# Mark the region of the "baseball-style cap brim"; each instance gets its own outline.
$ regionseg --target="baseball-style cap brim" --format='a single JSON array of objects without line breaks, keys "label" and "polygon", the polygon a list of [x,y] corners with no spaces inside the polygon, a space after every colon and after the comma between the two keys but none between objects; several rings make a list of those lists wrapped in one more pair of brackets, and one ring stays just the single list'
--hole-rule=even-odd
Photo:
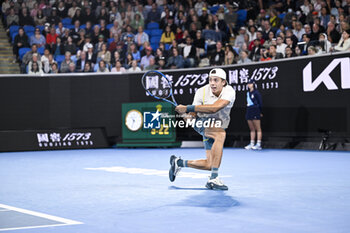
[{"label": "baseball-style cap brim", "polygon": [[218,77],[222,79],[226,80],[226,73],[223,69],[219,68],[216,68],[212,69],[209,73],[209,77],[214,76]]}]

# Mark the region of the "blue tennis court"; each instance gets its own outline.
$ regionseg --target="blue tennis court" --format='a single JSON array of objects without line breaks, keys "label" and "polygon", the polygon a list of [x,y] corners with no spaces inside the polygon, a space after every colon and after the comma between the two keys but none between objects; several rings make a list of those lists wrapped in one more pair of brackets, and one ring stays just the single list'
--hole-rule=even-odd
[{"label": "blue tennis court", "polygon": [[184,168],[173,184],[168,180],[169,156],[175,154],[186,159],[196,159],[204,156],[204,149],[112,149],[0,153],[0,231],[31,233],[121,233],[126,232],[137,233],[150,232],[154,233],[191,232],[245,233],[254,232],[266,233],[277,232],[289,233],[316,232],[321,233],[338,232],[349,232],[350,226],[350,157],[348,152],[326,152],[287,150],[273,150],[251,151],[226,148],[219,174],[224,182],[229,187],[229,191],[219,191],[207,190],[204,186],[210,173]]}]

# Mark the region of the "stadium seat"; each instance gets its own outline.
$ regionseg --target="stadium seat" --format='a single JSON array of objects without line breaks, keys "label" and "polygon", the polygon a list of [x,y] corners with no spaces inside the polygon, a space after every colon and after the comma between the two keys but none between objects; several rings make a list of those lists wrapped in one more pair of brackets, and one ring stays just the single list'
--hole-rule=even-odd
[{"label": "stadium seat", "polygon": [[14,34],[13,32],[11,36],[12,42],[13,43],[16,36],[17,34],[18,36],[18,32],[14,32]]},{"label": "stadium seat", "polygon": [[238,26],[242,26],[245,25],[246,20],[247,16],[247,10],[243,9],[239,10],[238,9],[237,14],[238,15],[237,22]]},{"label": "stadium seat", "polygon": [[150,36],[161,36],[163,32],[163,30],[159,29],[152,29],[151,32]]},{"label": "stadium seat", "polygon": [[17,25],[13,25],[11,26],[10,26],[9,31],[11,38],[12,36],[12,34],[16,32],[18,32],[19,26]]},{"label": "stadium seat", "polygon": [[40,32],[42,33],[42,32],[45,28],[45,26],[41,25],[36,27],[39,28]]},{"label": "stadium seat", "polygon": [[114,38],[109,38],[107,41],[107,48],[114,40]]},{"label": "stadium seat", "polygon": [[278,16],[281,21],[282,24],[284,19],[284,18],[286,14],[287,13],[282,13],[278,15]]},{"label": "stadium seat", "polygon": [[170,48],[170,44],[165,43],[165,50],[169,50]]},{"label": "stadium seat", "polygon": [[69,24],[71,25],[65,25],[64,27],[69,29],[71,29],[69,30],[74,29],[74,25]]},{"label": "stadium seat", "polygon": [[150,43],[157,43],[157,45],[160,41],[161,37],[159,36],[152,36],[150,40]]},{"label": "stadium seat", "polygon": [[109,30],[111,30],[109,29],[113,27],[113,24],[109,24],[105,27]]},{"label": "stadium seat", "polygon": [[39,47],[37,50],[37,52],[41,55],[45,54],[44,53],[45,47]]},{"label": "stadium seat", "polygon": [[28,37],[29,40],[30,38],[30,37],[34,35],[34,32],[30,32],[26,33]]},{"label": "stadium seat", "polygon": [[30,32],[34,32],[35,31],[35,27],[30,25],[25,25],[23,28],[26,33],[28,34]]},{"label": "stadium seat", "polygon": [[19,51],[19,59],[22,61],[23,56],[29,51],[31,51],[31,48],[27,47],[23,47],[25,48],[20,48]]},{"label": "stadium seat", "polygon": [[84,24],[80,26],[80,29],[86,29],[86,24]]},{"label": "stadium seat", "polygon": [[220,6],[218,5],[214,5],[216,6],[211,7],[209,10],[211,14],[216,14],[216,13],[218,10]]},{"label": "stadium seat", "polygon": [[149,23],[148,23],[146,28],[149,29],[159,29],[159,24],[156,22],[151,22]]},{"label": "stadium seat", "polygon": [[149,35],[150,35],[152,30],[150,29],[144,29],[144,32]]},{"label": "stadium seat", "polygon": [[159,46],[159,43],[151,43],[151,46],[154,52]]},{"label": "stadium seat", "polygon": [[64,27],[66,27],[66,26],[71,24],[72,22],[71,23],[71,18],[68,17],[61,20],[61,21]]},{"label": "stadium seat", "polygon": [[71,58],[71,59],[76,65],[77,60],[78,60],[76,55],[72,55]]},{"label": "stadium seat", "polygon": [[57,55],[55,58],[56,61],[59,67],[60,67],[61,63],[65,60],[65,55]]}]

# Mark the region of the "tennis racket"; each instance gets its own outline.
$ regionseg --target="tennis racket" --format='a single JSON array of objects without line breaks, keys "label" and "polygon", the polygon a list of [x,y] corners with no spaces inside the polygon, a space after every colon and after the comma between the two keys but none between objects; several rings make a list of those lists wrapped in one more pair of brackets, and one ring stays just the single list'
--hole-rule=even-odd
[{"label": "tennis racket", "polygon": [[[142,84],[147,93],[151,96],[157,99],[165,101],[172,104],[172,105],[176,106],[178,105],[173,95],[172,86],[172,82],[162,73],[158,71],[153,70],[146,72],[142,77]],[[167,99],[171,96],[171,100]]]}]

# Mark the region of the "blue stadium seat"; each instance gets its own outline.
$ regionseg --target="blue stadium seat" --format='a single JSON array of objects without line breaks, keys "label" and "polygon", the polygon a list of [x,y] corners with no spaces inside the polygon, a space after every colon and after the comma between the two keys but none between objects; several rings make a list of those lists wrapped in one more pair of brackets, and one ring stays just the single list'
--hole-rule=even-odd
[{"label": "blue stadium seat", "polygon": [[13,32],[11,36],[12,42],[13,43],[16,36],[17,34],[18,36],[18,32],[14,32],[14,34]]},{"label": "blue stadium seat", "polygon": [[159,46],[159,43],[151,43],[151,46],[154,52]]},{"label": "blue stadium seat", "polygon": [[37,50],[37,52],[41,55],[45,54],[44,53],[45,47],[39,47]]},{"label": "blue stadium seat", "polygon": [[39,28],[40,32],[42,33],[42,32],[45,28],[45,26],[41,25],[36,27]]},{"label": "blue stadium seat", "polygon": [[71,20],[72,19],[68,17],[61,20],[61,21],[64,27],[66,27],[66,25],[68,25],[72,24]]},{"label": "blue stadium seat", "polygon": [[107,41],[107,48],[114,40],[114,38],[109,38]]},{"label": "blue stadium seat", "polygon": [[165,50],[169,50],[170,48],[170,44],[165,43]]},{"label": "blue stadium seat", "polygon": [[28,37],[29,40],[30,38],[30,37],[34,35],[34,32],[30,32],[26,33]]},{"label": "blue stadium seat", "polygon": [[65,55],[57,55],[55,58],[56,61],[59,67],[60,67],[61,63],[65,60]]},{"label": "blue stadium seat", "polygon": [[113,27],[113,24],[109,24],[105,27],[109,30],[111,30],[109,29]]},{"label": "blue stadium seat", "polygon": [[148,23],[146,28],[149,29],[159,29],[159,24],[156,22],[151,22],[149,23]]},{"label": "blue stadium seat", "polygon": [[152,30],[150,29],[144,29],[144,32],[149,35],[150,35]]},{"label": "blue stadium seat", "polygon": [[278,16],[281,21],[282,24],[284,19],[284,18],[286,14],[287,13],[280,13],[282,14],[278,14],[280,15]]},{"label": "blue stadium seat", "polygon": [[86,24],[84,24],[80,26],[80,29],[86,29]]},{"label": "blue stadium seat", "polygon": [[207,13],[215,14],[216,14],[216,13],[218,10],[220,6],[218,5],[216,5],[212,7],[208,10],[211,11]]},{"label": "blue stadium seat", "polygon": [[31,51],[31,48],[27,47],[23,47],[25,48],[20,48],[19,51],[19,59],[22,60],[23,56],[29,51]]},{"label": "blue stadium seat", "polygon": [[150,40],[150,43],[157,43],[157,45],[160,41],[161,37],[159,36],[152,36]]},{"label": "blue stadium seat", "polygon": [[238,26],[242,26],[245,25],[246,20],[247,16],[247,10],[243,9],[239,10],[238,9],[237,14],[238,15],[237,22]]},{"label": "blue stadium seat", "polygon": [[13,33],[18,32],[19,26],[17,25],[13,25],[11,27],[10,25],[9,31],[11,37]]},{"label": "blue stadium seat", "polygon": [[152,29],[151,32],[150,36],[161,36],[163,32],[163,30],[159,29]]},{"label": "blue stadium seat", "polygon": [[23,28],[26,33],[28,34],[28,32],[34,32],[35,31],[35,27],[30,25],[25,25]]},{"label": "blue stadium seat", "polygon": [[65,25],[64,27],[69,29],[71,29],[69,30],[74,29],[74,25]]},{"label": "blue stadium seat", "polygon": [[71,59],[76,65],[77,60],[78,60],[76,55],[72,55],[71,58]]}]

